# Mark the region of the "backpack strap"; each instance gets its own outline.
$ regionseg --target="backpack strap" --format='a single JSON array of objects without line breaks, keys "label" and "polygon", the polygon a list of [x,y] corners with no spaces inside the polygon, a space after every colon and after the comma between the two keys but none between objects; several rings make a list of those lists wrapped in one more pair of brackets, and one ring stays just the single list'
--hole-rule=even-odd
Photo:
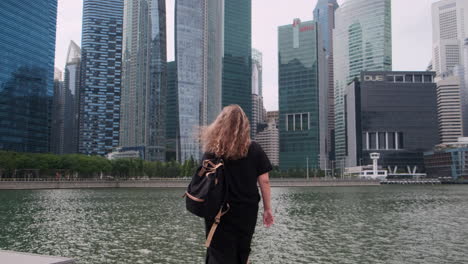
[{"label": "backpack strap", "polygon": [[223,206],[222,206],[217,214],[214,219],[214,223],[212,225],[209,233],[206,240],[205,245],[206,248],[209,248],[213,237],[216,230],[220,222],[222,216],[226,214],[229,210],[230,208],[229,204],[226,203],[227,208],[224,212],[223,210]]}]

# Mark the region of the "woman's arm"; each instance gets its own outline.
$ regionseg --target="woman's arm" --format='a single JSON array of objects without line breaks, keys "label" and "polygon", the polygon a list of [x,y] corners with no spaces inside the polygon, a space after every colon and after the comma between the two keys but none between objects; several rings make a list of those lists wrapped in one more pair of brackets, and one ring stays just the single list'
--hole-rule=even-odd
[{"label": "woman's arm", "polygon": [[270,227],[273,223],[274,222],[273,217],[271,206],[271,192],[269,179],[269,175],[268,173],[264,173],[258,177],[258,181],[260,188],[262,196],[264,211],[263,218],[263,222],[266,227]]}]

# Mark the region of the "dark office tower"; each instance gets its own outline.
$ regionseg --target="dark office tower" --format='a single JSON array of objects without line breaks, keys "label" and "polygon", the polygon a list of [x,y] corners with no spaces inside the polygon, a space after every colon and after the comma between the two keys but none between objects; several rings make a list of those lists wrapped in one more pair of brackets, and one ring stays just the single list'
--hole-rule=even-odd
[{"label": "dark office tower", "polygon": [[124,23],[123,59],[122,92],[120,146],[129,149],[139,149],[147,161],[164,161],[166,152],[165,112],[167,80],[166,63],[166,9],[164,0],[125,0]]},{"label": "dark office tower", "polygon": [[318,25],[319,35],[319,58],[319,69],[320,111],[320,165],[323,170],[330,166],[329,161],[334,159],[334,144],[333,140],[334,130],[334,108],[333,51],[333,30],[335,26],[335,12],[338,7],[337,0],[319,0],[314,10],[314,18]]},{"label": "dark office tower", "polygon": [[57,0],[1,0],[0,5],[0,150],[7,150],[25,152],[49,152],[49,147],[51,108],[54,89],[54,63],[57,5]]},{"label": "dark office tower", "polygon": [[225,106],[232,104],[237,104],[241,106],[251,121],[252,112],[251,101],[251,35],[251,0],[240,0],[238,1],[225,1],[224,20],[224,46],[223,69],[222,92],[222,105]]},{"label": "dark office tower", "polygon": [[77,153],[78,149],[78,134],[79,130],[78,123],[78,95],[81,80],[80,75],[81,49],[72,40],[71,42],[68,51],[67,59],[65,67],[64,81],[62,81],[61,73],[56,70],[54,96],[52,111],[52,115],[51,152],[58,154],[64,154]]},{"label": "dark office tower", "polygon": [[292,25],[279,26],[278,31],[279,63],[279,101],[280,167],[283,170],[300,168],[304,170],[307,166],[310,168],[317,168],[319,164],[319,102],[317,40],[317,36],[316,21],[301,22],[299,19],[295,19]]},{"label": "dark office tower", "polygon": [[177,0],[175,7],[176,12],[175,35],[176,43],[175,48],[177,68],[178,104],[178,117],[179,121],[177,143],[178,148],[177,153],[178,159],[181,163],[190,159],[199,160],[201,151],[198,133],[200,126],[204,126],[212,122],[221,110],[222,61],[223,38],[222,9],[224,1],[216,0]]},{"label": "dark office tower", "polygon": [[119,145],[120,100],[121,92],[122,48],[123,0],[84,0],[82,36],[82,58],[81,75],[82,81],[79,98],[79,152],[88,155],[104,155],[110,152]]},{"label": "dark office tower", "polygon": [[363,72],[360,77],[361,82],[357,79],[347,87],[345,98],[347,123],[348,149],[347,166],[367,165],[371,164],[370,153],[380,153],[379,164],[392,173],[397,172],[424,172],[424,165],[423,152],[431,150],[439,141],[437,115],[437,90],[434,81],[435,72]]},{"label": "dark office tower", "polygon": [[177,156],[177,147],[176,149],[177,143],[178,119],[178,112],[177,89],[177,73],[176,62],[172,61],[167,63],[167,87],[166,120],[166,161],[176,160]]},{"label": "dark office tower", "polygon": [[71,41],[69,48],[65,67],[64,82],[64,110],[63,114],[64,118],[64,123],[63,134],[64,136],[62,149],[60,154],[69,154],[78,152],[79,122],[79,100],[78,95],[81,85],[81,51],[79,46],[75,42]]},{"label": "dark office tower", "polygon": [[51,117],[50,140],[50,147],[49,151],[56,154],[60,154],[62,150],[64,136],[63,132],[64,122],[63,118],[64,106],[64,91],[63,72],[59,69],[55,67],[54,74],[54,93],[52,101],[51,110]]},{"label": "dark office tower", "polygon": [[347,154],[346,145],[346,122],[344,96],[347,85],[355,79],[353,78],[359,78],[362,71],[391,71],[392,67],[392,46],[391,23],[391,0],[347,0],[335,11],[335,28],[333,32],[334,83],[335,133],[335,154],[336,166],[341,168],[346,166],[346,158]]}]

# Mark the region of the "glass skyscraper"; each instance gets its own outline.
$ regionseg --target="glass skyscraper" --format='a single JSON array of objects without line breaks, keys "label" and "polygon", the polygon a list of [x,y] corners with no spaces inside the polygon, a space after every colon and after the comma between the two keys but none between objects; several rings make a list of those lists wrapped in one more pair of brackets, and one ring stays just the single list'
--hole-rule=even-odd
[{"label": "glass skyscraper", "polygon": [[232,104],[237,104],[241,106],[251,121],[252,114],[251,93],[251,12],[251,0],[240,0],[238,1],[225,1],[224,20],[224,47],[222,93],[222,105],[225,106]]},{"label": "glass skyscraper", "polygon": [[125,0],[124,24],[122,94],[120,140],[120,146],[127,148],[138,148],[144,152],[144,159],[152,161],[164,161],[166,148],[165,135],[165,111],[167,80],[166,38],[166,9],[164,0]]},{"label": "glass skyscraper", "polygon": [[337,0],[319,0],[314,10],[314,19],[317,23],[319,31],[319,71],[320,77],[319,88],[320,100],[319,98],[320,106],[320,163],[321,169],[325,169],[330,166],[329,161],[334,159],[334,146],[333,142],[334,134],[334,88],[333,59],[333,30],[335,27],[335,12],[338,7]]},{"label": "glass skyscraper", "polygon": [[280,144],[280,167],[282,170],[297,169],[305,169],[307,165],[311,168],[318,168],[319,146],[319,113],[318,60],[317,51],[318,45],[317,26],[315,21],[302,22],[297,18],[292,25],[279,26],[278,31],[279,63],[279,122]]},{"label": "glass skyscraper", "polygon": [[71,41],[69,46],[64,76],[64,81],[60,83],[60,78],[56,75],[56,88],[54,94],[53,107],[52,128],[53,132],[51,138],[53,142],[51,152],[58,154],[63,154],[78,153],[78,134],[79,130],[78,123],[78,114],[79,107],[78,94],[81,81],[80,77],[81,67],[81,51],[79,47],[75,42]]},{"label": "glass skyscraper", "polygon": [[84,0],[82,38],[82,65],[81,74],[82,80],[79,98],[80,102],[79,117],[79,152],[88,155],[104,155],[110,152],[119,145],[119,139],[122,61],[122,33],[124,0]]},{"label": "glass skyscraper", "polygon": [[176,21],[175,25],[177,78],[178,120],[179,120],[177,140],[178,152],[178,160],[182,162],[190,159],[199,160],[201,151],[198,132],[200,127],[204,126],[213,121],[221,110],[222,44],[223,1],[213,0],[176,0]]},{"label": "glass skyscraper", "polygon": [[176,160],[177,146],[178,117],[177,87],[177,69],[175,60],[167,63],[167,89],[166,112],[166,161]]},{"label": "glass skyscraper", "polygon": [[391,24],[391,0],[348,0],[341,5],[337,10],[335,14],[336,23],[333,35],[334,68],[335,124],[335,151],[337,167],[342,167],[346,165],[345,158],[347,154],[346,143],[346,128],[345,105],[344,97],[347,85],[355,78],[359,78],[362,71],[392,71],[392,47]]},{"label": "glass skyscraper", "polygon": [[52,99],[54,91],[54,66],[57,4],[57,0],[1,0],[0,5],[0,150],[7,150],[23,152],[48,152],[49,148],[51,109]]}]

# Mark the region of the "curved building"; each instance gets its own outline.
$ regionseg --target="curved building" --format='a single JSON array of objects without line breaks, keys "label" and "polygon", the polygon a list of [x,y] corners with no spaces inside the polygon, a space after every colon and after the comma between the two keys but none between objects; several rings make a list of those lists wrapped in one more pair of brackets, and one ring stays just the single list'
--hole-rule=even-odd
[{"label": "curved building", "polygon": [[152,161],[165,161],[165,111],[167,80],[166,35],[166,9],[164,0],[125,0],[123,34],[123,50],[122,61],[123,65],[122,84],[122,95],[120,131],[120,145],[126,149],[137,149],[143,153],[144,159]]},{"label": "curved building", "polygon": [[392,71],[392,47],[391,24],[391,0],[347,0],[336,10],[335,17],[335,28],[333,32],[334,74],[334,85],[335,131],[335,151],[337,167],[344,167],[346,163],[345,158],[347,154],[345,104],[345,90],[348,84],[355,78],[359,78],[362,71]]}]

